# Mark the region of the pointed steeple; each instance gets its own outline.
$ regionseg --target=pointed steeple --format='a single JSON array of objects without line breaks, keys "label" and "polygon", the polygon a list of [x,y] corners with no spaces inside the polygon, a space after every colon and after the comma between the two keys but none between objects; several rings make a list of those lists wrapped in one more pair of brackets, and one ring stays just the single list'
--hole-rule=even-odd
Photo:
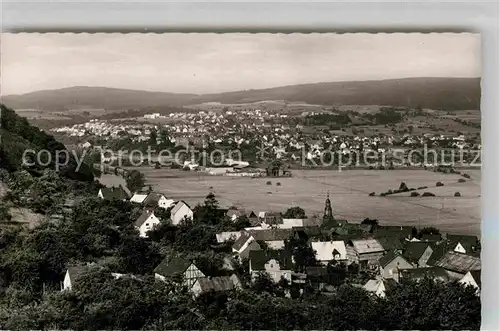
[{"label": "pointed steeple", "polygon": [[333,219],[333,214],[331,204],[331,202],[329,198],[329,190],[327,193],[327,197],[325,201],[324,218],[327,219]]}]

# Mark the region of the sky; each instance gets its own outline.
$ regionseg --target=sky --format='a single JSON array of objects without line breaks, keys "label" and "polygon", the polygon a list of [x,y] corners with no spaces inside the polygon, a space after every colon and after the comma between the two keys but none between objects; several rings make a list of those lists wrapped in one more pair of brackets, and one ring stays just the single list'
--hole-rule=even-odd
[{"label": "sky", "polygon": [[224,34],[179,33],[159,34],[80,34],[34,33],[12,34],[6,33],[1,35],[1,95],[21,94],[39,90],[54,89],[76,86],[98,86],[156,91],[199,94],[264,88],[307,83],[416,77],[481,77],[481,39],[479,34],[434,33],[430,34],[413,33],[377,34],[244,34],[240,33]]}]

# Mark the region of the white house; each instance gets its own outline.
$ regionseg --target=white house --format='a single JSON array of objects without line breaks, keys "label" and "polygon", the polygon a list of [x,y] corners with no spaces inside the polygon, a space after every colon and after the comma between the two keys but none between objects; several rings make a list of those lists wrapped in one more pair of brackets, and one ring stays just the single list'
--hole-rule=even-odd
[{"label": "white house", "polygon": [[326,242],[312,242],[311,244],[312,248],[315,252],[317,260],[324,264],[328,264],[328,262],[334,260],[339,261],[343,261],[347,260],[347,253],[345,243],[344,241],[330,241]]},{"label": "white house", "polygon": [[192,219],[193,217],[193,212],[189,206],[183,201],[178,201],[175,205],[171,211],[171,217],[172,223],[173,225],[177,225],[185,218]]},{"label": "white house", "polygon": [[171,257],[165,257],[162,261],[154,270],[155,275],[155,279],[157,279],[165,282],[172,281],[176,282],[176,278],[189,288],[191,288],[197,279],[205,277],[204,273],[191,261],[178,256]]},{"label": "white house", "polygon": [[249,252],[249,270],[253,280],[259,273],[264,272],[268,274],[273,281],[277,283],[283,278],[290,282],[291,282],[292,270],[292,257],[285,251],[272,250],[268,251],[260,250],[253,250]]},{"label": "white house", "polygon": [[135,224],[136,228],[138,229],[140,233],[140,237],[144,237],[143,238],[147,237],[147,232],[153,229],[154,226],[160,223],[160,220],[155,216],[153,211],[151,211],[145,210],[136,221]]},{"label": "white house", "polygon": [[386,296],[386,292],[397,286],[397,282],[393,279],[386,279],[378,278],[376,279],[371,279],[362,287],[367,291],[373,293],[378,296],[382,298]]},{"label": "white house", "polygon": [[146,206],[155,207],[159,207],[165,209],[167,209],[173,206],[175,202],[175,200],[166,198],[164,194],[152,192],[147,195],[148,196],[144,199],[143,204]]}]

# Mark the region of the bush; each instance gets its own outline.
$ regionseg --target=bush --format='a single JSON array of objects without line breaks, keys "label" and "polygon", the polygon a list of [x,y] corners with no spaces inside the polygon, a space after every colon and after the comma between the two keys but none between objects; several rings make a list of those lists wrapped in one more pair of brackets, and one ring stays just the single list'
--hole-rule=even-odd
[{"label": "bush", "polygon": [[267,185],[272,185],[272,182],[271,181],[267,181],[266,184]]},{"label": "bush", "polygon": [[400,186],[399,187],[399,191],[406,192],[404,191],[408,191],[408,188],[405,182],[401,182]]},{"label": "bush", "polygon": [[276,186],[281,186],[281,184],[282,183],[278,182],[277,181]]},{"label": "bush", "polygon": [[457,181],[460,183],[466,182],[467,181],[463,178],[461,178]]},{"label": "bush", "polygon": [[436,187],[440,187],[445,185],[441,182],[436,182]]},{"label": "bush", "polygon": [[465,173],[463,173],[462,176],[468,179],[470,179],[471,178],[469,174]]},{"label": "bush", "polygon": [[371,196],[375,196],[375,192],[372,192],[368,195]]},{"label": "bush", "polygon": [[429,188],[426,186],[421,186],[417,188],[418,190],[423,189]]},{"label": "bush", "polygon": [[459,193],[458,191],[454,193],[455,198],[456,197],[460,197],[461,196],[460,191]]},{"label": "bush", "polygon": [[410,196],[412,197],[416,197],[421,195],[417,192],[411,192]]},{"label": "bush", "polygon": [[436,195],[430,192],[424,192],[422,195],[422,197],[432,196],[432,197]]},{"label": "bush", "polygon": [[381,198],[382,197],[386,196],[386,193],[380,193]]}]

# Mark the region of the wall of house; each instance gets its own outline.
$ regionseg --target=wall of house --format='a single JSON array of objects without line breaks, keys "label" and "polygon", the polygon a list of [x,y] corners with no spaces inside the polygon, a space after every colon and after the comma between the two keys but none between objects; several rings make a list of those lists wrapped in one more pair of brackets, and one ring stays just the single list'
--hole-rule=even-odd
[{"label": "wall of house", "polygon": [[358,254],[359,263],[366,261],[365,263],[366,263],[369,265],[377,265],[379,260],[384,254],[383,252],[372,252],[374,253],[370,253]]},{"label": "wall of house", "polygon": [[279,282],[282,277],[286,279],[291,282],[291,270],[281,270],[279,261],[272,259],[265,264],[265,270],[271,277],[274,281],[275,282]]},{"label": "wall of house", "polygon": [[459,280],[459,283],[464,285],[465,286],[471,285],[477,289],[477,292],[476,292],[479,296],[480,292],[480,291],[479,287],[474,279],[470,273],[467,273],[463,278]]},{"label": "wall of house", "polygon": [[432,248],[429,246],[428,246],[421,257],[418,261],[417,265],[419,268],[424,267],[428,267],[427,262],[432,254],[433,252]]},{"label": "wall of house", "polygon": [[357,254],[353,246],[347,245],[346,248],[346,253],[348,262],[350,262],[359,263],[359,259]]},{"label": "wall of house", "polygon": [[381,273],[383,278],[389,279],[391,278],[397,280],[395,281],[399,281],[399,271],[397,270],[404,269],[409,269],[413,268],[413,265],[406,261],[405,259],[400,256],[398,256],[382,269],[382,273]]},{"label": "wall of house", "polygon": [[465,249],[459,242],[454,249],[455,252],[466,254],[466,250]]},{"label": "wall of house", "polygon": [[285,242],[282,240],[275,240],[273,241],[265,241],[265,242],[269,248],[277,250],[281,249],[285,247]]},{"label": "wall of house", "polygon": [[191,218],[193,217],[193,213],[189,207],[188,206],[184,204],[174,215],[171,215],[172,223],[174,225],[178,225],[183,218],[184,220],[184,217]]},{"label": "wall of house", "polygon": [[156,225],[160,223],[160,220],[153,214],[151,214],[148,218],[141,226],[139,229],[140,235],[141,237],[146,238],[147,236],[147,232],[151,230]]},{"label": "wall of house", "polygon": [[184,284],[190,289],[199,277],[205,277],[205,275],[193,264],[191,264],[188,268],[184,274]]},{"label": "wall of house", "polygon": [[166,199],[166,198],[162,196],[159,200],[158,202],[158,206],[161,208],[167,209],[171,207],[174,203],[175,201],[172,199]]},{"label": "wall of house", "polygon": [[160,280],[165,282],[166,280],[167,279],[163,276],[159,274],[155,273],[155,279]]},{"label": "wall of house", "polygon": [[70,278],[68,271],[67,271],[65,275],[65,277],[63,283],[63,290],[71,290],[72,286]]}]

